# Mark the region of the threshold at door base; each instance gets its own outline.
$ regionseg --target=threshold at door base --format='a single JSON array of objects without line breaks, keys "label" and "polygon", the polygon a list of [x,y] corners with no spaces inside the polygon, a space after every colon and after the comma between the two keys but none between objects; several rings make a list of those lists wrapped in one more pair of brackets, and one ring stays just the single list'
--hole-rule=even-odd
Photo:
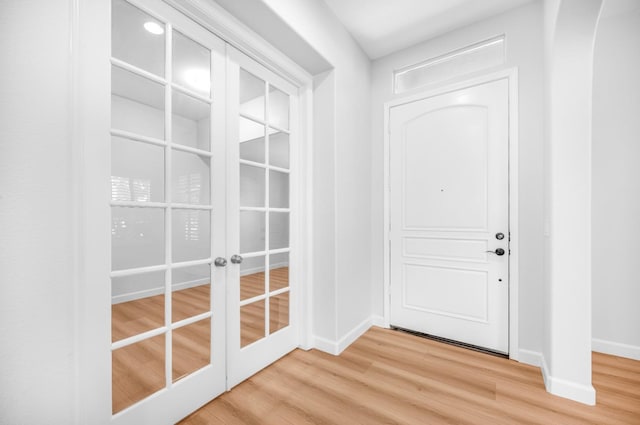
[{"label": "threshold at door base", "polygon": [[504,353],[495,351],[481,347],[445,338],[423,333],[412,330],[391,325],[390,328],[393,330],[402,332],[410,334],[416,336],[440,342],[455,346],[487,354],[494,356],[508,359],[509,355]]}]

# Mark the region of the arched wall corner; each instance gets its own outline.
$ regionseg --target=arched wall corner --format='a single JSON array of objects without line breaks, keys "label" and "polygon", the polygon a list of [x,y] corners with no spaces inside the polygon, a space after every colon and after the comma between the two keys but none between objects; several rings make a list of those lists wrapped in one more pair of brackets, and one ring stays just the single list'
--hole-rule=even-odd
[{"label": "arched wall corner", "polygon": [[546,105],[547,109],[545,171],[547,176],[545,234],[547,238],[545,261],[547,272],[546,284],[545,339],[542,367],[546,388],[550,393],[586,404],[595,405],[596,394],[591,382],[591,135],[593,55],[597,25],[604,0],[545,0],[546,38]]}]

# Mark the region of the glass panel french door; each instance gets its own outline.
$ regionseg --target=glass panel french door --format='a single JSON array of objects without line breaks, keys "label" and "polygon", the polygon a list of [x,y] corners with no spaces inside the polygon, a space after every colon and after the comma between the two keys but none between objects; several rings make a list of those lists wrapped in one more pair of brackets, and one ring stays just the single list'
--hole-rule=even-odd
[{"label": "glass panel french door", "polygon": [[294,86],[234,49],[229,49],[228,81],[229,97],[228,141],[229,157],[229,214],[228,253],[237,255],[228,270],[228,387],[232,387],[298,346],[298,327],[294,308],[297,294],[290,270],[290,259],[296,256],[294,227],[295,213],[292,185],[295,181],[295,162],[292,154],[296,132],[297,94]]},{"label": "glass panel french door", "polygon": [[114,424],[173,423],[225,390],[225,271],[212,266],[212,257],[226,255],[225,154],[225,106],[226,102],[224,42],[161,2],[146,0],[112,0],[111,115],[111,266],[112,413]]}]

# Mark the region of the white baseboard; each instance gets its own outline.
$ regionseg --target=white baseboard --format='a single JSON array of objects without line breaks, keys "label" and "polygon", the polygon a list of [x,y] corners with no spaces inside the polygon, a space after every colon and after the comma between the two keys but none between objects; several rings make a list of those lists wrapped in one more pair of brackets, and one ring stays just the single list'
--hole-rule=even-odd
[{"label": "white baseboard", "polygon": [[313,344],[315,349],[322,351],[329,354],[335,355],[339,355],[338,347],[338,343],[334,341],[327,339],[315,336],[313,339]]},{"label": "white baseboard", "polygon": [[[165,290],[164,287],[160,287],[139,291],[131,292],[115,296],[112,297],[112,304],[116,304],[159,295],[164,294]],[[210,282],[210,279],[199,279],[195,280],[184,282],[172,286],[172,291],[176,291],[199,286]]]},{"label": "white baseboard", "polygon": [[609,341],[593,338],[592,341],[592,350],[596,352],[618,356],[627,358],[635,360],[640,360],[640,347],[626,344]]},{"label": "white baseboard", "polygon": [[[243,269],[240,271],[240,275],[243,276],[263,272],[265,271],[265,267],[261,266],[262,267],[256,267],[247,269]],[[290,263],[286,262],[284,262],[280,263],[270,264],[269,269],[271,270],[284,267],[288,267]]]},{"label": "white baseboard", "polygon": [[346,348],[354,342],[372,326],[372,317],[366,319],[358,325],[353,328],[338,341],[332,341],[325,338],[318,337],[314,337],[314,348],[333,355],[338,355],[343,352]]},{"label": "white baseboard", "polygon": [[573,400],[584,404],[593,406],[596,402],[596,393],[594,387],[590,385],[585,385],[577,384],[573,382],[551,376],[547,365],[544,356],[541,356],[541,368],[544,381],[547,392],[557,396]]},{"label": "white baseboard", "polygon": [[542,367],[542,353],[524,349],[520,349],[518,352],[518,357],[517,361],[525,364],[537,367]]},{"label": "white baseboard", "polygon": [[384,317],[379,315],[373,315],[372,318],[372,325],[375,326],[383,328],[387,328],[389,327],[385,325]]},{"label": "white baseboard", "polygon": [[354,342],[368,330],[369,330],[372,325],[372,319],[373,318],[369,317],[356,326],[338,341],[338,353],[340,353],[346,349],[350,345]]}]

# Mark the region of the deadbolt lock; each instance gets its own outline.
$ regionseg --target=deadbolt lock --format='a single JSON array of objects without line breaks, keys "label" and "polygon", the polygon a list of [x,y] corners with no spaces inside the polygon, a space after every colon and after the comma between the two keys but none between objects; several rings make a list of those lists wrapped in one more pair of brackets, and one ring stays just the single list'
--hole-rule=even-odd
[{"label": "deadbolt lock", "polygon": [[495,236],[497,240],[503,240],[505,236],[503,233],[499,232],[498,234],[497,232]]}]

